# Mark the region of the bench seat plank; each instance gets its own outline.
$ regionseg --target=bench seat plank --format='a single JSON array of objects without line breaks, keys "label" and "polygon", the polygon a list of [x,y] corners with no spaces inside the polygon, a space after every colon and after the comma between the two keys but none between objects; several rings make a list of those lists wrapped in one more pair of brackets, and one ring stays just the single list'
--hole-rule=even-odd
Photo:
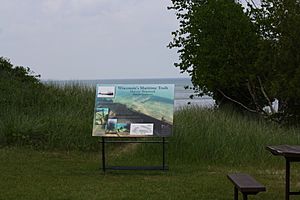
[{"label": "bench seat plank", "polygon": [[250,175],[246,174],[237,173],[235,174],[228,174],[227,176],[228,178],[235,186],[240,192],[250,194],[256,194],[259,192],[266,191],[266,190],[265,186],[264,186],[258,182],[253,178]]}]

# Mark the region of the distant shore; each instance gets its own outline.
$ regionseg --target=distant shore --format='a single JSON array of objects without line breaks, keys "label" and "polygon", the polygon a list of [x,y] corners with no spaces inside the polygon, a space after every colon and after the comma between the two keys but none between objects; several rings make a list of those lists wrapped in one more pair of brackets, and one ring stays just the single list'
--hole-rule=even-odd
[{"label": "distant shore", "polygon": [[159,84],[175,84],[175,95],[174,104],[175,110],[179,109],[186,106],[196,106],[203,107],[207,108],[215,106],[215,101],[209,96],[205,95],[201,97],[195,96],[191,100],[190,96],[195,94],[191,88],[185,89],[186,86],[192,87],[192,83],[190,78],[152,78],[154,79],[148,78],[150,79],[113,79],[91,80],[42,80],[43,83],[48,84],[52,84],[60,86],[76,85],[80,85],[90,87],[96,87],[96,85],[100,83],[103,84],[154,84],[152,83]]}]

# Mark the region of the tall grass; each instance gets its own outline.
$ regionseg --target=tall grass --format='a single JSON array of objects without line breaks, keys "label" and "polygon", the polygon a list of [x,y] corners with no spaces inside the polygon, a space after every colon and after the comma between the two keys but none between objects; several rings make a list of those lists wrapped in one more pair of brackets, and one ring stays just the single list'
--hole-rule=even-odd
[{"label": "tall grass", "polygon": [[[271,122],[267,122],[262,119],[244,116],[231,110],[203,109],[198,107],[182,108],[181,110],[175,112],[174,129],[173,136],[169,138],[168,151],[168,162],[174,165],[198,165],[203,163],[218,164],[223,164],[232,166],[267,165],[279,163],[280,159],[276,159],[265,149],[268,145],[291,144],[300,144],[300,138],[299,129],[293,128],[281,127]],[[136,160],[135,163],[150,163],[161,162],[162,147],[159,145],[139,145],[131,155],[132,160]]]},{"label": "tall grass", "polygon": [[[91,137],[94,103],[94,89],[76,85],[67,85],[63,87],[52,85],[37,85],[29,86],[20,84],[11,87],[8,82],[0,83],[0,89],[2,88],[0,99],[0,145],[25,145],[40,149],[52,149],[94,151],[99,150],[98,138]],[[218,163],[224,163],[232,165],[243,165],[250,162],[257,163],[269,163],[273,157],[265,149],[266,145],[287,144],[299,144],[300,140],[299,128],[282,128],[275,124],[241,115],[230,110],[204,109],[196,107],[188,107],[175,112],[173,136],[169,138],[168,153],[168,161],[177,164],[198,164],[203,162]],[[121,145],[112,154],[113,161],[127,162],[130,158],[136,163],[147,163],[160,162],[161,145],[134,145]]]},{"label": "tall grass", "polygon": [[179,110],[175,115],[175,119],[174,136],[171,140],[171,154],[175,162],[193,162],[198,163],[207,160],[214,163],[240,164],[245,164],[250,162],[255,163],[269,163],[272,157],[265,149],[266,145],[287,144],[299,144],[300,140],[299,130],[292,128],[282,128],[275,124],[269,123],[261,119],[256,119],[238,114],[230,110],[207,110],[195,107]]},{"label": "tall grass", "polygon": [[[61,87],[50,85],[46,86],[42,85],[33,85],[29,86],[15,85],[13,87],[9,85],[3,86],[0,88],[6,88],[6,91],[2,92],[2,101],[0,105],[1,110],[0,117],[0,143],[3,145],[28,145],[36,148],[51,149],[55,148],[69,150],[73,149],[86,150],[94,150],[98,149],[97,139],[91,137],[92,123],[93,119],[94,97],[94,93],[93,89],[87,88],[77,85],[72,85]],[[6,98],[3,98],[4,94]]]}]

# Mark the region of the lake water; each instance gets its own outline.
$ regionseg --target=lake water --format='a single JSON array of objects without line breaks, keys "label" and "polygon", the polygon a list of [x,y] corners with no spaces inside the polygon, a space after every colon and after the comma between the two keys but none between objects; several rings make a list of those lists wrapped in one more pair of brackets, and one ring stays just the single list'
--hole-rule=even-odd
[{"label": "lake water", "polygon": [[209,96],[205,96],[199,97],[195,96],[192,100],[189,96],[194,94],[194,92],[192,89],[185,89],[186,85],[192,87],[192,84],[189,78],[167,78],[165,79],[114,79],[92,80],[52,80],[42,81],[45,83],[57,84],[62,86],[72,84],[77,84],[90,87],[95,87],[96,89],[96,84],[175,84],[175,100],[174,98],[175,109],[186,106],[196,105],[202,107],[213,107],[215,104],[214,100]]}]

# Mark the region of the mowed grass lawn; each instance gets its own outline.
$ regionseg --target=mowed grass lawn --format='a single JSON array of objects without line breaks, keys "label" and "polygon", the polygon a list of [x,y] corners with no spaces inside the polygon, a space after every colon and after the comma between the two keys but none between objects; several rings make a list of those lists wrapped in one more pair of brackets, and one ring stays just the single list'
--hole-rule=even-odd
[{"label": "mowed grass lawn", "polygon": [[[269,166],[265,164],[248,166],[244,165],[238,166],[227,166],[215,164],[211,165],[206,162],[196,165],[182,164],[178,165],[169,163],[170,170],[165,172],[157,171],[110,171],[103,173],[101,169],[101,158],[99,153],[65,152],[41,151],[37,151],[20,147],[0,148],[0,199],[6,200],[13,199],[92,199],[201,199],[205,200],[210,199],[228,200],[233,198],[233,187],[226,177],[226,173],[237,172],[246,172],[252,175],[267,187],[267,192],[258,194],[254,199],[284,199],[284,159],[278,157],[274,157],[276,165],[273,164]],[[293,190],[299,185],[299,172],[297,164],[292,166],[292,172]]]}]

